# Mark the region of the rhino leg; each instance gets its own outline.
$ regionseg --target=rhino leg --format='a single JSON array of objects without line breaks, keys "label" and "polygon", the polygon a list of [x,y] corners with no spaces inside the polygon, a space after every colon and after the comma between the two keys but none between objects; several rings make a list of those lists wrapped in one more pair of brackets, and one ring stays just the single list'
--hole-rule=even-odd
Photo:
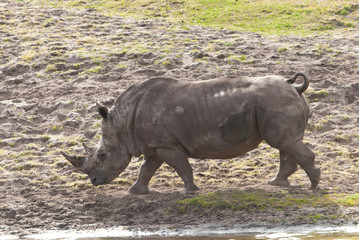
[{"label": "rhino leg", "polygon": [[281,150],[287,153],[289,158],[292,158],[304,169],[308,176],[311,182],[311,189],[312,189],[316,188],[319,183],[320,179],[320,170],[319,168],[315,168],[314,162],[315,156],[313,152],[303,144],[302,140],[298,141],[293,144],[288,144],[282,149]]},{"label": "rhino leg", "polygon": [[284,186],[288,186],[290,185],[288,180],[287,178],[296,171],[297,171],[298,167],[298,165],[294,159],[290,156],[282,151],[280,151],[280,164],[278,173],[275,179],[271,180],[269,183],[273,185]]},{"label": "rhino leg", "polygon": [[157,149],[157,152],[161,159],[169,165],[175,169],[175,170],[181,178],[183,180],[185,187],[187,193],[193,192],[199,190],[199,187],[194,184],[193,173],[192,167],[189,164],[187,156],[182,151],[173,149],[168,149],[160,148],[162,149]]},{"label": "rhino leg", "polygon": [[140,171],[137,179],[134,185],[129,188],[129,192],[133,194],[145,194],[149,193],[149,189],[148,185],[150,181],[150,180],[155,173],[162,164],[163,162],[155,158],[151,157],[145,159],[140,168]]},{"label": "rhino leg", "polygon": [[[311,189],[315,188],[318,184],[320,180],[320,169],[316,168],[314,162],[315,157],[313,152],[303,144],[302,140],[307,123],[307,115],[305,111],[303,111],[303,104],[299,102],[298,103],[292,102],[292,104],[282,108],[281,111],[276,110],[269,104],[262,103],[267,107],[258,107],[256,112],[258,121],[258,128],[263,139],[271,146],[278,149],[282,152],[288,155],[287,159],[294,159],[285,164],[283,164],[288,166],[284,167],[282,162],[284,170],[280,171],[279,174],[291,173],[290,169],[293,169],[289,166],[294,166],[293,160],[303,168],[307,174],[311,182]],[[283,178],[281,175],[278,179]]]}]

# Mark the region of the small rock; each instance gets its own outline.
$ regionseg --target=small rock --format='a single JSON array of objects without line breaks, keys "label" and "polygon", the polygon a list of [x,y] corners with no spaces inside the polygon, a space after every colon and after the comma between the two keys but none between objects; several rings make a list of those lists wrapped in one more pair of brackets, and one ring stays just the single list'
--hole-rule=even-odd
[{"label": "small rock", "polygon": [[218,59],[225,59],[226,57],[226,55],[222,53],[218,55],[215,57]]},{"label": "small rock", "polygon": [[58,228],[63,229],[67,227],[68,225],[68,223],[61,223],[57,225]]},{"label": "small rock", "polygon": [[88,131],[84,133],[84,135],[87,139],[91,139],[96,135],[96,131]]},{"label": "small rock", "polygon": [[12,79],[11,79],[7,81],[6,80],[6,84],[11,85],[16,85],[20,84],[24,82],[24,79],[14,78]]},{"label": "small rock", "polygon": [[156,55],[151,52],[149,53],[147,53],[142,56],[143,59],[151,59],[155,57]]},{"label": "small rock", "polygon": [[16,76],[21,75],[29,71],[30,67],[30,66],[17,63],[17,64],[3,68],[2,70],[3,74],[10,76]]},{"label": "small rock", "polygon": [[80,70],[72,70],[68,71],[61,75],[64,76],[75,76],[79,74],[80,72]]},{"label": "small rock", "polygon": [[77,120],[67,120],[64,124],[64,126],[66,126],[74,128],[79,128],[79,127],[81,123],[81,121]]},{"label": "small rock", "polygon": [[350,104],[354,102],[355,100],[356,102],[356,98],[355,95],[348,91],[345,92],[345,97],[347,100],[348,104]]},{"label": "small rock", "polygon": [[59,63],[55,65],[56,69],[60,71],[64,71],[68,69],[68,66],[67,65],[62,63]]},{"label": "small rock", "polygon": [[61,113],[59,114],[57,115],[59,116],[57,116],[60,121],[65,121],[67,117],[65,117],[67,116]]},{"label": "small rock", "polygon": [[194,52],[193,54],[193,58],[198,59],[203,59],[204,57],[208,57],[210,56],[206,53],[200,52]]},{"label": "small rock", "polygon": [[11,209],[6,215],[7,218],[10,218],[15,219],[16,215],[17,214],[15,210]]},{"label": "small rock", "polygon": [[335,85],[334,82],[330,81],[331,80],[326,80],[323,85],[323,88],[327,88]]}]

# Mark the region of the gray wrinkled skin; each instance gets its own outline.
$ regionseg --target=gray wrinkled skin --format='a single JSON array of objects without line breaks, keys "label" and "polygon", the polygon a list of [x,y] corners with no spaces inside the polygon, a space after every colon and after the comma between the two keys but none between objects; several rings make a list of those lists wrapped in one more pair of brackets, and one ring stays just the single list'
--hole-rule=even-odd
[{"label": "gray wrinkled skin", "polygon": [[63,155],[76,167],[89,175],[92,184],[97,185],[108,183],[119,175],[128,165],[132,156],[144,155],[145,159],[141,167],[136,183],[128,190],[132,193],[140,194],[149,193],[148,183],[159,167],[165,162],[174,168],[184,182],[186,191],[190,192],[200,189],[194,184],[192,169],[188,161],[188,157],[226,159],[241,155],[255,148],[264,140],[271,146],[280,150],[280,166],[278,174],[270,183],[284,186],[289,185],[287,178],[297,170],[299,164],[306,172],[311,182],[311,188],[318,186],[321,171],[314,166],[314,154],[302,142],[309,115],[308,105],[302,93],[308,87],[309,81],[305,81],[304,85],[295,87],[292,85],[298,76],[305,76],[299,72],[294,78],[287,80],[277,76],[255,77],[257,78],[241,77],[183,83],[172,79],[162,78],[151,79],[132,86],[122,93],[110,109],[98,104],[98,111],[102,118],[102,137],[95,151],[89,152],[87,158],[81,160],[81,164],[73,162],[78,158]]}]

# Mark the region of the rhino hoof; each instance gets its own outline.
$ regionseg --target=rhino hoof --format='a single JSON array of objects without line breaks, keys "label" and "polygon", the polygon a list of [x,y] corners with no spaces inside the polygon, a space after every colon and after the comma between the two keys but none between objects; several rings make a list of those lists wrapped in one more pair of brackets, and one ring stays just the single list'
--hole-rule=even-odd
[{"label": "rhino hoof", "polygon": [[278,179],[276,178],[270,181],[269,182],[270,185],[272,185],[286,187],[290,186],[290,184],[288,180],[286,179]]},{"label": "rhino hoof", "polygon": [[149,187],[145,185],[136,184],[136,183],[131,187],[130,187],[128,191],[132,194],[147,194],[151,191],[149,191]]},{"label": "rhino hoof", "polygon": [[186,193],[192,193],[197,191],[201,189],[196,185],[194,183],[189,186],[186,186],[185,189],[186,189]]},{"label": "rhino hoof", "polygon": [[319,183],[320,182],[321,172],[319,168],[315,168],[314,171],[314,172],[311,179],[311,185],[310,189],[315,189]]}]

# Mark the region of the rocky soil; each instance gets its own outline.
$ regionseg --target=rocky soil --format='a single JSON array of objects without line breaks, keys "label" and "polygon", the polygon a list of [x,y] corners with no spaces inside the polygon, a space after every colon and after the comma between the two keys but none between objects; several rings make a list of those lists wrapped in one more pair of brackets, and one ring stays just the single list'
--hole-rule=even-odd
[{"label": "rocky soil", "polygon": [[184,194],[182,182],[169,166],[162,166],[150,183],[151,193],[143,196],[129,195],[127,189],[136,179],[142,159],[134,159],[128,168],[110,184],[94,188],[85,175],[81,174],[62,158],[59,151],[64,150],[74,153],[83,153],[82,141],[94,146],[100,135],[100,119],[97,115],[95,102],[100,101],[110,107],[118,95],[131,84],[158,76],[175,78],[181,81],[209,80],[228,75],[249,76],[278,75],[290,77],[297,72],[304,72],[311,78],[311,84],[306,93],[312,113],[304,142],[316,153],[316,163],[322,170],[322,180],[317,191],[308,191],[309,181],[302,168],[291,177],[291,187],[283,188],[270,186],[266,183],[275,176],[279,165],[278,152],[263,143],[255,150],[238,158],[226,160],[205,160],[191,159],[196,181],[201,188],[200,195],[219,190],[229,192],[235,189],[250,192],[260,191],[286,194],[290,196],[320,196],[329,199],[334,196],[350,196],[359,192],[359,32],[340,32],[314,37],[265,37],[258,34],[185,26],[172,25],[161,21],[141,20],[106,16],[91,10],[72,10],[33,5],[19,1],[1,0],[0,5],[0,234],[11,234],[17,236],[49,229],[81,229],[118,226],[155,228],[159,226],[179,227],[203,224],[221,224],[229,227],[235,224],[264,224],[268,225],[314,223],[336,224],[357,223],[359,210],[357,202],[350,204],[325,204],[306,206],[292,206],[282,210],[267,208],[235,211],[226,209],[182,213],[176,210],[177,201],[194,196]]}]

